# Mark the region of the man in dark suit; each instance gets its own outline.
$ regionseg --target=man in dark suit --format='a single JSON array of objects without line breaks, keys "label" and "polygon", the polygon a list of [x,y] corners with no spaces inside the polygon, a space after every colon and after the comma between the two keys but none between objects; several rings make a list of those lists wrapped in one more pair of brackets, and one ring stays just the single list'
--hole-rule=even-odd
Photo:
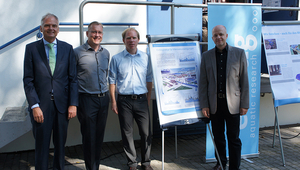
[{"label": "man in dark suit", "polygon": [[221,170],[221,163],[225,170],[227,162],[226,153],[226,143],[224,131],[225,131],[225,121],[226,123],[228,144],[229,146],[229,170],[238,170],[240,165],[241,157],[241,141],[239,137],[240,125],[240,115],[244,115],[247,113],[249,106],[249,88],[247,66],[247,61],[244,50],[229,45],[225,42],[228,36],[226,29],[223,25],[216,25],[212,31],[212,38],[216,46],[212,49],[204,53],[202,57],[200,69],[200,89],[199,93],[200,101],[200,105],[203,115],[211,119],[212,129],[216,146],[220,156],[221,161],[212,169],[217,170]]},{"label": "man in dark suit", "polygon": [[76,66],[74,54],[72,46],[62,41],[57,40],[56,37],[59,31],[59,25],[58,18],[54,15],[49,13],[42,17],[40,29],[43,34],[43,39],[29,44],[26,47],[24,63],[24,75],[23,80],[26,97],[29,104],[29,108],[33,130],[33,134],[35,138],[35,169],[40,170],[48,169],[48,164],[49,148],[52,131],[53,133],[54,154],[53,163],[53,169],[64,169],[64,158],[65,154],[64,150],[67,134],[67,130],[69,119],[75,117],[78,103],[78,88]]}]

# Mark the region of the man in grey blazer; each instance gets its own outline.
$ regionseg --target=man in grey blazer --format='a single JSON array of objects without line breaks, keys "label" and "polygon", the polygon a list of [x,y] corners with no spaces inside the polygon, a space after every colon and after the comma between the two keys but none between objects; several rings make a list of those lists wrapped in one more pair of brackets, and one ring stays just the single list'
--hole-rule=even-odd
[{"label": "man in grey blazer", "polygon": [[217,170],[221,170],[221,163],[225,170],[226,168],[227,161],[226,154],[225,125],[226,121],[227,136],[229,152],[229,170],[238,170],[240,165],[241,155],[241,141],[239,137],[240,125],[240,115],[244,115],[247,113],[249,106],[249,88],[247,66],[247,61],[244,50],[228,45],[226,41],[228,35],[225,26],[221,25],[216,25],[212,31],[212,38],[216,46],[212,49],[204,53],[202,57],[200,69],[200,89],[199,93],[201,110],[204,116],[211,119],[213,134],[217,149],[220,156],[221,162],[217,162],[217,165],[212,169]]}]

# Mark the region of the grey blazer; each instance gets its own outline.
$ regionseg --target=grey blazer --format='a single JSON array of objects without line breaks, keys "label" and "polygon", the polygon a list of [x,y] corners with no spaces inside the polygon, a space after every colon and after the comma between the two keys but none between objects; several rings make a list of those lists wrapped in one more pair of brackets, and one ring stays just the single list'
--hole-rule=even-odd
[{"label": "grey blazer", "polygon": [[[249,87],[247,65],[247,61],[246,56],[244,50],[239,48],[233,47],[228,45],[227,63],[226,70],[226,97],[228,105],[229,112],[232,114],[237,114],[240,112],[240,108],[249,108]],[[201,109],[204,108],[210,108],[210,114],[215,114],[217,110],[217,74],[215,48],[210,50],[203,53],[201,61],[200,72],[199,96]]]}]

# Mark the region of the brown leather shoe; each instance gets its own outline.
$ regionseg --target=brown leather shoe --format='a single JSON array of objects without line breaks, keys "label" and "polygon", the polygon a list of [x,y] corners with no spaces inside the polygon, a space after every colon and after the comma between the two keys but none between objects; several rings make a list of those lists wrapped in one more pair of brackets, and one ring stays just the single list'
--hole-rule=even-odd
[{"label": "brown leather shoe", "polygon": [[146,166],[142,165],[142,169],[145,170],[153,170],[153,168],[149,165]]},{"label": "brown leather shoe", "polygon": [[217,164],[218,165],[214,166],[212,170],[222,170],[221,166]]}]

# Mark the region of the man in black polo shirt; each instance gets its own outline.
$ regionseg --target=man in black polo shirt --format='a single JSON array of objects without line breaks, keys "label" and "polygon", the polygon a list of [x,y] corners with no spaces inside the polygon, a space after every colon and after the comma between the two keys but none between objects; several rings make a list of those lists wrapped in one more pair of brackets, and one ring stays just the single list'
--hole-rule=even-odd
[{"label": "man in black polo shirt", "polygon": [[229,148],[229,170],[238,170],[240,165],[241,157],[241,141],[239,137],[240,125],[240,115],[244,115],[247,113],[249,106],[249,88],[247,68],[247,61],[244,50],[229,45],[225,42],[228,36],[226,29],[223,25],[216,25],[212,31],[212,38],[216,46],[212,49],[204,53],[202,57],[200,69],[200,92],[199,90],[200,104],[203,115],[211,119],[213,133],[216,146],[220,156],[221,162],[216,163],[218,164],[212,170],[221,170],[220,163],[226,169],[227,160],[226,155],[225,125],[226,121],[227,137]]}]

